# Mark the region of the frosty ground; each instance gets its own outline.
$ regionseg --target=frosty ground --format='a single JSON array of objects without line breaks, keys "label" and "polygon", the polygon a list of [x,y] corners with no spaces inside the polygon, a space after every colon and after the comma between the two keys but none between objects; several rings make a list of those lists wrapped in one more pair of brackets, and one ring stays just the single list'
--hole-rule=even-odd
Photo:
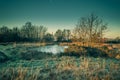
[{"label": "frosty ground", "polygon": [[[120,75],[120,60],[115,57],[119,54],[119,51],[115,53],[115,51],[110,51],[105,47],[102,48],[103,51],[101,51],[101,48],[97,50],[94,48],[83,47],[75,45],[74,46],[70,46],[63,52],[61,52],[57,54],[53,54],[49,52],[42,52],[38,50],[35,50],[44,45],[25,45],[21,44],[15,45],[7,44],[9,45],[0,45],[0,56],[1,54],[0,61],[0,79],[3,80],[102,80],[100,79],[109,80],[119,80],[120,78],[119,73]],[[105,53],[108,52],[107,54]],[[104,50],[105,48],[105,52]]]}]

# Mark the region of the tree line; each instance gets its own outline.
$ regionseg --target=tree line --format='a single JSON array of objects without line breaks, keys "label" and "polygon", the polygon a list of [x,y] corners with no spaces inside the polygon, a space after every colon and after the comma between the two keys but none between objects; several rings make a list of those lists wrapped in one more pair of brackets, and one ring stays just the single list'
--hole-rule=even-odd
[{"label": "tree line", "polygon": [[101,42],[102,39],[105,32],[106,32],[107,28],[107,24],[100,18],[97,15],[93,14],[88,15],[90,16],[83,17],[79,19],[76,25],[73,30],[65,29],[64,30],[58,29],[54,34],[50,33],[47,32],[47,27],[42,26],[38,26],[34,25],[30,22],[26,22],[21,28],[15,27],[11,29],[6,26],[4,26],[0,27],[0,42],[32,42],[36,41],[43,42],[50,42],[54,41],[61,42],[66,41],[64,42],[72,41],[89,42]]},{"label": "tree line", "polygon": [[2,26],[0,29],[0,42],[48,42],[59,41],[57,42],[64,41],[68,41],[70,38],[70,30],[66,29],[63,30],[63,31],[59,29],[60,30],[57,30],[55,34],[52,34],[47,32],[47,28],[43,26],[36,26],[31,24],[33,23],[29,22],[26,22],[25,25],[24,24],[21,28],[15,27],[11,29],[6,26]]}]

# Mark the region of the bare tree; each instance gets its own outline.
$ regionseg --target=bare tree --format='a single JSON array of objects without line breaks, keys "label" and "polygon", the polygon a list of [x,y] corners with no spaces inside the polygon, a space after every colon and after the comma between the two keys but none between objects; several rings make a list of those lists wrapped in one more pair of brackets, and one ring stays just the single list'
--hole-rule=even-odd
[{"label": "bare tree", "polygon": [[103,35],[107,28],[107,26],[103,21],[102,19],[101,19],[97,16],[93,14],[92,14],[87,17],[82,17],[78,22],[75,28],[74,29],[74,33],[73,33],[76,38],[80,40],[78,41],[83,41],[81,42],[85,41],[89,41],[90,43],[95,42],[101,41],[99,40],[103,38]]},{"label": "bare tree", "polygon": [[70,40],[70,37],[71,33],[69,29],[64,29],[62,33],[63,37],[63,40],[66,41]]},{"label": "bare tree", "polygon": [[43,26],[39,26],[38,29],[38,37],[40,41],[42,41],[44,36],[45,36],[46,32],[47,32],[47,28]]},{"label": "bare tree", "polygon": [[28,38],[28,39],[33,37],[33,34],[32,36],[34,29],[34,27],[31,22],[26,22],[24,26],[22,27],[21,32],[22,37],[27,38]]},{"label": "bare tree", "polygon": [[88,23],[87,21],[89,33],[89,38],[90,42],[97,42],[103,38],[103,35],[107,28],[107,24],[103,22],[104,21],[97,16],[93,14],[91,14],[88,18]]},{"label": "bare tree", "polygon": [[59,42],[63,40],[63,35],[62,30],[58,29],[54,35],[57,42],[58,41]]}]

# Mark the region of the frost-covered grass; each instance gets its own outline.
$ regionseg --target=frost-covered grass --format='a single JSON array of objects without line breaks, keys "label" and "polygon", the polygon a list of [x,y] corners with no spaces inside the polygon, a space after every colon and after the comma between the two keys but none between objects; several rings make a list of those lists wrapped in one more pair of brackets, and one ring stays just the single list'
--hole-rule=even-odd
[{"label": "frost-covered grass", "polygon": [[[19,45],[15,47],[13,46],[7,45],[9,46],[0,46],[0,51],[4,52],[9,58],[10,59],[2,63],[0,63],[0,80],[120,80],[120,60],[112,57],[104,57],[96,55],[94,56],[90,56],[83,53],[89,53],[96,54],[102,50],[92,51],[95,50],[97,49],[95,48],[89,48],[77,46],[79,47],[75,48],[76,46],[72,47],[74,46],[69,47],[70,50],[67,50],[68,52],[63,53],[55,55],[54,55],[50,53],[43,53],[36,51],[30,49],[35,48],[37,47],[35,46],[24,46]],[[83,54],[84,55],[81,55],[79,54]],[[86,48],[87,50],[87,51],[85,50]],[[81,51],[80,53],[78,52]],[[78,55],[74,55],[77,54],[78,54]]]},{"label": "frost-covered grass", "polygon": [[99,80],[103,79],[106,80],[119,80],[120,78],[119,73],[120,75],[120,60],[112,59],[99,58],[87,57],[82,57],[82,56],[78,58],[74,57],[65,56],[59,57],[55,56],[57,57],[52,58],[37,60],[29,60],[31,61],[25,60],[19,60],[12,62],[11,61],[9,62],[3,63],[0,70],[0,79],[3,80],[37,80],[65,80]]}]

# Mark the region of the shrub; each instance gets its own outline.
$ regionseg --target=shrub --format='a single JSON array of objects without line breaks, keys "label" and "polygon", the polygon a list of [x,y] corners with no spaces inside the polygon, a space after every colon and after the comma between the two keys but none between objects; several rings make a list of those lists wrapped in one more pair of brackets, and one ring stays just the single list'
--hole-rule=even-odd
[{"label": "shrub", "polygon": [[2,63],[8,60],[9,59],[7,55],[6,55],[2,52],[0,50],[0,63]]}]

